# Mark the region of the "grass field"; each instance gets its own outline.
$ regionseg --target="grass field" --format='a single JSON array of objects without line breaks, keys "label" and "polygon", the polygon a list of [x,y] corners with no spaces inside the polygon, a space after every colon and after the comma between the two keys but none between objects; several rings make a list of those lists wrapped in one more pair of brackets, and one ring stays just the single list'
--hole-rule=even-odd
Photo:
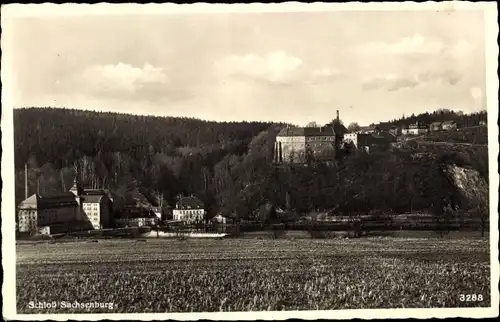
[{"label": "grass field", "polygon": [[[17,313],[180,312],[274,310],[356,309],[363,308],[490,307],[490,272],[488,240],[474,239],[441,240],[435,239],[363,238],[346,240],[331,239],[275,240],[228,239],[220,240],[106,240],[95,243],[86,242],[53,244],[29,244],[17,245]],[[54,309],[32,309],[27,305],[31,302],[93,302],[114,303],[113,309],[72,309],[58,307]],[[460,294],[481,294],[483,301],[460,301]]]}]

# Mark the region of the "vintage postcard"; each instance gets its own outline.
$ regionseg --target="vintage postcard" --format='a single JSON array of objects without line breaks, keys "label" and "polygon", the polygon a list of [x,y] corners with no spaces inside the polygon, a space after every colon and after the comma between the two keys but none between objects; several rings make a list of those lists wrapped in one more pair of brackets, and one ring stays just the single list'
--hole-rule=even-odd
[{"label": "vintage postcard", "polygon": [[310,4],[294,2],[275,4],[83,4],[10,4],[1,7],[2,91],[2,218],[3,312],[5,320],[209,320],[491,317],[498,316],[499,295],[498,228],[498,31],[496,2],[463,2]]}]

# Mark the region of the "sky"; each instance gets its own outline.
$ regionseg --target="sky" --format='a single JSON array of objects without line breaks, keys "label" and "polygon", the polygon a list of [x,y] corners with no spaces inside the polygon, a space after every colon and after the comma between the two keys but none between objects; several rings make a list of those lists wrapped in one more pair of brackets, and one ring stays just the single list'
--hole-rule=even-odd
[{"label": "sky", "polygon": [[150,115],[191,117],[220,121],[278,121],[304,125],[310,122],[325,123],[335,118],[337,109],[344,123],[357,122],[364,125],[442,108],[472,112],[485,108],[485,53],[483,11],[431,11],[370,11],[227,13],[195,14],[62,16],[17,18],[6,22],[4,28],[13,35],[6,48],[11,51],[13,68],[12,78],[14,107],[60,107]]}]

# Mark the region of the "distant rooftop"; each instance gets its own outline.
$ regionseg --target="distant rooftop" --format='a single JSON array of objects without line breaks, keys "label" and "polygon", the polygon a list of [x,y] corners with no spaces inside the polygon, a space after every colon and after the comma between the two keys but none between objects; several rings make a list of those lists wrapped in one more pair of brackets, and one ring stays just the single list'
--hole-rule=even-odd
[{"label": "distant rooftop", "polygon": [[35,194],[20,203],[19,208],[28,209],[43,209],[59,207],[77,207],[78,204],[73,193],[69,192],[63,192],[65,193],[53,194]]},{"label": "distant rooftop", "polygon": [[335,136],[334,128],[338,131],[336,132],[343,134],[347,132],[345,126],[335,123],[333,127],[330,125],[322,127],[297,127],[283,128],[277,135],[281,137],[300,136]]},{"label": "distant rooftop", "polygon": [[90,195],[86,195],[82,196],[82,199],[83,203],[99,203],[107,196],[103,194],[92,194]]},{"label": "distant rooftop", "polygon": [[179,201],[177,202],[176,209],[203,209],[204,205],[202,201],[197,197],[193,196],[188,196],[190,197],[181,197]]}]

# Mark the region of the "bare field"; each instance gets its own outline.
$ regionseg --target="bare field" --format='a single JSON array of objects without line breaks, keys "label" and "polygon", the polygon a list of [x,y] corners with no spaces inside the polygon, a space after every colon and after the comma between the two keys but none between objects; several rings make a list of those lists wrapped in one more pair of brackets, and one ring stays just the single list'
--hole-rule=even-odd
[{"label": "bare field", "polygon": [[[443,240],[437,239],[379,238],[364,238],[348,240],[316,240],[312,239],[292,240],[252,240],[236,239],[214,240],[104,240],[97,243],[83,242],[52,244],[17,244],[17,313],[57,313],[174,312],[345,309],[375,308],[490,307],[490,272],[488,240],[472,239]],[[113,303],[113,309],[55,308],[30,308],[29,302],[54,302],[90,302]],[[460,294],[476,295],[475,301],[460,301]]]}]

